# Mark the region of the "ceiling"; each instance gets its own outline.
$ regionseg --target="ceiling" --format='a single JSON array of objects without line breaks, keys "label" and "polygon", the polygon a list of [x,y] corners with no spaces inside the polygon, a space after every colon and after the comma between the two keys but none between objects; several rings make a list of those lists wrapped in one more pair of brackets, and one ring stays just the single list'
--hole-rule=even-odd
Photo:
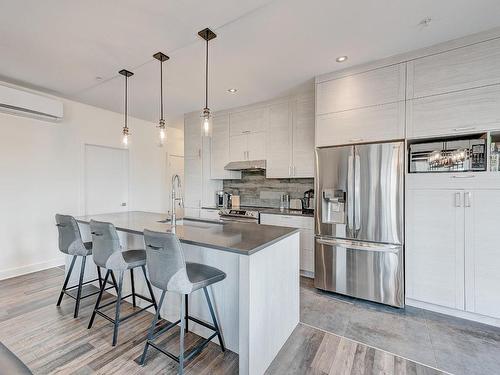
[{"label": "ceiling", "polygon": [[[198,31],[208,26],[217,32],[217,38],[210,42],[210,109],[218,110],[265,100],[282,94],[320,74],[408,51],[495,27],[500,26],[500,2],[496,0],[424,0],[412,1],[390,0],[218,0],[206,1],[184,0],[94,0],[78,1],[56,0],[0,0],[0,80],[15,83],[118,112],[123,111],[123,77],[116,73],[124,67],[136,73],[129,81],[130,115],[157,122],[159,101],[159,62],[150,57],[160,50],[171,57],[165,64],[165,103],[167,119],[179,118],[183,113],[202,109],[204,102],[204,41],[197,36]],[[334,62],[337,56],[348,55],[349,59],[341,64]],[[418,24],[426,17],[433,18],[428,27]],[[228,88],[238,88],[237,94],[228,93]]]}]

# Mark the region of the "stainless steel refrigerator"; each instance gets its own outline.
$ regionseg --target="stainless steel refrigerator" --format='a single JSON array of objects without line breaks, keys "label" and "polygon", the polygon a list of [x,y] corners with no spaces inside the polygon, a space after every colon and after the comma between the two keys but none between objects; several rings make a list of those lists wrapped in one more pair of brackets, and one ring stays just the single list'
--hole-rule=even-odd
[{"label": "stainless steel refrigerator", "polygon": [[316,149],[316,176],[315,183],[316,201],[315,224],[315,287],[321,289],[399,307],[404,307],[404,224],[403,220],[404,176],[404,142],[391,142],[372,144],[320,148]]}]

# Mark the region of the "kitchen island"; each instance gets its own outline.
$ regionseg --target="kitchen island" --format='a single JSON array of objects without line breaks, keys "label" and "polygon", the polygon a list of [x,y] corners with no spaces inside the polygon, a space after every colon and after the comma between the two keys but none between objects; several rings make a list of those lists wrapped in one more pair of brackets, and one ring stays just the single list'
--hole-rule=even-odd
[{"label": "kitchen island", "polygon": [[[239,354],[239,374],[263,374],[299,322],[299,230],[274,226],[263,226],[252,223],[224,222],[184,218],[178,221],[174,229],[164,214],[134,211],[119,213],[92,215],[77,218],[85,239],[90,237],[88,225],[91,219],[113,223],[118,231],[123,248],[144,248],[143,229],[163,232],[175,230],[183,246],[186,261],[202,263],[221,269],[227,274],[226,279],[210,287],[216,312],[227,348]],[[209,323],[210,315],[202,293],[194,293],[189,297],[189,314]],[[179,317],[181,296],[167,292],[166,302],[162,306],[162,317],[175,322]],[[202,326],[191,322],[188,329],[207,338],[211,332]],[[137,275],[135,284],[136,292],[147,295],[144,279]],[[130,290],[130,283],[127,279],[123,289]],[[155,294],[159,296],[160,292],[155,289]]]}]

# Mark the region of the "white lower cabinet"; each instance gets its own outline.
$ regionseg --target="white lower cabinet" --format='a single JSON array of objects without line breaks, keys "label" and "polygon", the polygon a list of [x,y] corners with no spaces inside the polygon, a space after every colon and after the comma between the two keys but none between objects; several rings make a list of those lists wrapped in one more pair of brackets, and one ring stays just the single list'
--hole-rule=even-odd
[{"label": "white lower cabinet", "polygon": [[466,310],[472,312],[500,319],[500,193],[500,189],[492,189],[490,190],[472,190],[466,192],[465,201],[465,225],[466,229],[465,233],[466,261],[465,269],[466,301]]},{"label": "white lower cabinet", "polygon": [[406,270],[407,298],[423,302],[478,314],[500,319],[500,271],[500,246],[499,235],[500,189],[465,189],[409,189],[407,193]]},{"label": "white lower cabinet", "polygon": [[314,273],[314,217],[287,215],[262,214],[260,216],[260,224],[267,225],[273,225],[286,227],[297,228],[300,230],[300,267],[301,271],[305,271],[306,276],[312,276]]},{"label": "white lower cabinet", "polygon": [[200,212],[200,218],[202,219],[215,220],[219,220],[220,216],[219,215],[219,209],[217,208],[202,208]]},{"label": "white lower cabinet", "polygon": [[409,190],[407,196],[406,216],[407,220],[406,243],[406,263],[407,297],[417,300],[457,309],[464,309],[464,210],[462,206],[456,207],[461,202],[455,202],[456,196],[463,193],[455,190],[425,189],[423,190]]}]

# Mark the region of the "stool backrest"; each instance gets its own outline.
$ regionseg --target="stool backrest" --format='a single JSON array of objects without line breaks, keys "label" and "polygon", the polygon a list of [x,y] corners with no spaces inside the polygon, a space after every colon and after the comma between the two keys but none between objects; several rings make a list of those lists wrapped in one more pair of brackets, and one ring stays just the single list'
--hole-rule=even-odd
[{"label": "stool backrest", "polygon": [[[114,253],[121,253],[121,247],[119,238],[116,230],[113,224],[106,222],[91,220],[90,223],[90,228],[92,236],[93,248],[93,259],[97,266],[107,268],[111,268],[107,263],[109,258],[111,258]],[[117,259],[122,259],[121,254]]]},{"label": "stool backrest", "polygon": [[188,295],[192,290],[193,286],[187,275],[186,264],[182,247],[178,237],[173,233],[156,232],[144,229],[144,239],[146,247],[147,261],[147,265],[151,283],[156,287],[162,290],[166,290]]},{"label": "stool backrest", "polygon": [[56,224],[59,234],[59,250],[65,254],[74,255],[86,255],[87,251],[82,240],[80,231],[78,225],[76,221],[73,216],[68,215],[56,214],[55,216]]}]

